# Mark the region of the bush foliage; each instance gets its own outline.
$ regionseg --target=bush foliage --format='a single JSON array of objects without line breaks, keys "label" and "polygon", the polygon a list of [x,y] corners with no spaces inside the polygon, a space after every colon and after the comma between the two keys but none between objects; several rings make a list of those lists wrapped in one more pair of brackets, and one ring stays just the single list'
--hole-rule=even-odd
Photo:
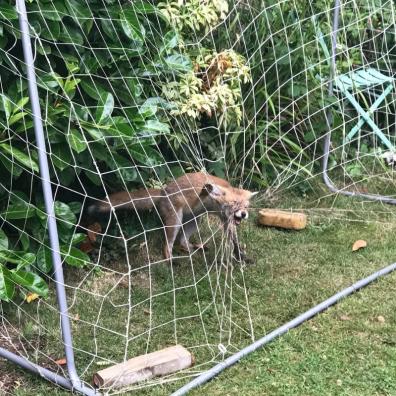
[{"label": "bush foliage", "polygon": [[[327,105],[316,74],[328,74],[328,68],[316,43],[316,26],[329,31],[332,0],[322,0],[308,6],[306,2],[253,1],[232,7],[226,0],[151,3],[147,1],[94,0],[87,3],[74,0],[37,0],[27,2],[41,106],[63,259],[68,265],[80,267],[89,264],[89,256],[78,248],[85,237],[77,228],[87,196],[101,196],[115,190],[136,188],[142,185],[157,185],[187,169],[206,169],[219,175],[247,176],[260,187],[266,187],[283,169],[290,168],[311,175],[319,139],[327,129],[322,109]],[[14,298],[16,284],[43,297],[49,292],[44,277],[52,275],[52,262],[47,233],[47,221],[43,206],[37,154],[16,9],[13,1],[5,0],[0,6],[0,122],[2,133],[0,145],[0,187],[2,229],[0,235],[0,301]],[[353,11],[347,18],[353,21]],[[310,19],[317,14],[317,21]]]}]

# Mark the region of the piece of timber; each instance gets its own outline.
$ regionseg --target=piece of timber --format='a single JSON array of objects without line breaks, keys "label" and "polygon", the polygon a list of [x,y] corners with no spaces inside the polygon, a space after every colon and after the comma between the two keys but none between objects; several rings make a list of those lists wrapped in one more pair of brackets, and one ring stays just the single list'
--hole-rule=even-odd
[{"label": "piece of timber", "polygon": [[307,223],[307,216],[302,213],[295,213],[273,209],[263,209],[259,211],[258,219],[259,223],[266,226],[270,226],[289,229],[300,230],[306,227]]},{"label": "piece of timber", "polygon": [[166,375],[189,367],[194,364],[194,359],[192,354],[181,345],[176,345],[168,348],[132,358],[125,362],[121,363],[115,365],[99,371],[93,375],[93,379],[94,385],[100,388],[114,388],[125,387],[135,383],[153,378],[153,377]]}]

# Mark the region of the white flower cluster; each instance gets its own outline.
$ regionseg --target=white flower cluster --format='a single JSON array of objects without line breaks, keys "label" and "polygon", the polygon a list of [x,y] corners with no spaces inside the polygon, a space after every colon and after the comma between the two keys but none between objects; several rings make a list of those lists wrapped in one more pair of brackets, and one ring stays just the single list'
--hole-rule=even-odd
[{"label": "white flower cluster", "polygon": [[231,122],[235,122],[238,126],[242,120],[241,99],[241,84],[251,81],[250,70],[242,56],[231,50],[227,50],[222,52],[203,55],[198,57],[195,61],[195,72],[191,72],[183,75],[179,81],[173,81],[163,85],[162,90],[167,99],[175,104],[176,108],[172,111],[172,115],[178,116],[184,114],[197,119],[204,113],[209,117],[217,115],[219,124],[225,126]]},{"label": "white flower cluster", "polygon": [[227,0],[176,0],[178,1],[163,2],[159,3],[158,6],[162,13],[176,29],[180,31],[185,30],[199,31],[204,28],[206,33],[227,17],[228,10],[228,4]]}]

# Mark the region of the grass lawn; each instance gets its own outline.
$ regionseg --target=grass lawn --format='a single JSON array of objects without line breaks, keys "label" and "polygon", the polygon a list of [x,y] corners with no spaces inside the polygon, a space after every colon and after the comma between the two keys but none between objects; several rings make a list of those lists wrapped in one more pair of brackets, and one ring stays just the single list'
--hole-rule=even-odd
[{"label": "grass lawn", "polygon": [[[345,287],[396,260],[395,222],[396,208],[347,198],[330,196],[320,200],[309,196],[302,198],[290,195],[272,205],[279,207],[305,208],[310,218],[309,226],[300,233],[256,226],[255,217],[241,227],[241,236],[256,264],[243,269],[222,265],[213,256],[220,248],[218,242],[212,242],[205,260],[200,253],[194,254],[192,262],[187,258],[176,259],[172,267],[164,262],[149,266],[144,246],[138,244],[128,247],[131,274],[130,283],[125,275],[128,264],[112,252],[111,244],[102,248],[101,272],[67,269],[66,277],[78,369],[83,378],[90,382],[92,373],[104,367],[102,363],[119,362],[126,355],[130,357],[180,342],[195,354],[197,365],[186,374],[193,375],[206,369],[222,359],[218,344],[223,344],[227,356],[257,339]],[[190,394],[237,395],[396,395],[395,371],[396,367],[396,274],[380,280],[251,355],[206,385]],[[52,361],[63,357],[59,334],[59,323],[53,307],[55,302],[53,292],[47,301],[3,305],[2,314],[10,323],[3,322],[2,334],[7,327],[11,338],[20,333],[32,343],[25,353],[54,370]],[[0,372],[5,374],[0,380],[0,390],[16,395],[62,395],[67,393],[1,360]],[[154,386],[125,394],[141,394],[166,395],[187,382],[180,373],[179,380],[163,384],[152,382]],[[161,258],[157,234],[149,233],[148,240],[151,263]],[[368,247],[352,253],[352,244],[358,239],[367,240]]]}]

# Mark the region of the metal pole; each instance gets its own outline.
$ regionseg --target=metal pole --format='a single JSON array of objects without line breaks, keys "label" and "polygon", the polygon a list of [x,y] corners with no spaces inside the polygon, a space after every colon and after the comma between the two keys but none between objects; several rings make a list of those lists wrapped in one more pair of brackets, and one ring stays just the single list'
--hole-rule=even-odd
[{"label": "metal pole", "polygon": [[378,278],[386,275],[396,270],[396,262],[355,283],[349,287],[344,289],[326,300],[278,328],[249,346],[243,349],[212,368],[184,386],[172,394],[171,396],[179,396],[184,395],[192,389],[205,383],[227,368],[238,362],[240,359],[262,347],[271,341],[303,323],[319,313],[322,312],[336,303],[343,298],[366,286]]},{"label": "metal pole", "polygon": [[[338,189],[331,180],[328,174],[328,161],[330,152],[331,134],[332,125],[333,123],[332,111],[330,108],[326,115],[327,132],[324,139],[324,151],[322,163],[322,176],[325,184],[331,192],[352,197],[360,197],[372,200],[386,203],[396,205],[396,199],[386,196],[375,194],[367,194]],[[331,35],[331,59],[330,76],[328,90],[329,97],[333,96],[333,82],[336,72],[336,55],[337,35],[339,24],[340,4],[340,0],[335,0],[333,23]]]},{"label": "metal pole", "polygon": [[94,390],[88,387],[83,384],[77,387],[72,384],[70,380],[36,364],[33,363],[21,356],[15,354],[5,349],[0,347],[0,356],[8,360],[13,362],[22,367],[58,385],[70,390],[79,392],[89,396],[94,396],[98,394]]},{"label": "metal pole", "polygon": [[66,358],[68,372],[73,389],[83,389],[83,384],[77,373],[75,365],[72,338],[67,304],[62,265],[57,228],[54,210],[54,203],[51,186],[46,147],[41,114],[38,91],[34,67],[34,62],[29,32],[29,27],[26,9],[24,0],[17,0],[16,5],[18,13],[22,39],[23,50],[28,82],[29,94],[31,103],[35,134],[38,154],[43,193],[45,204],[45,208],[48,220],[48,228],[56,285],[57,299],[59,307],[63,342]]}]

